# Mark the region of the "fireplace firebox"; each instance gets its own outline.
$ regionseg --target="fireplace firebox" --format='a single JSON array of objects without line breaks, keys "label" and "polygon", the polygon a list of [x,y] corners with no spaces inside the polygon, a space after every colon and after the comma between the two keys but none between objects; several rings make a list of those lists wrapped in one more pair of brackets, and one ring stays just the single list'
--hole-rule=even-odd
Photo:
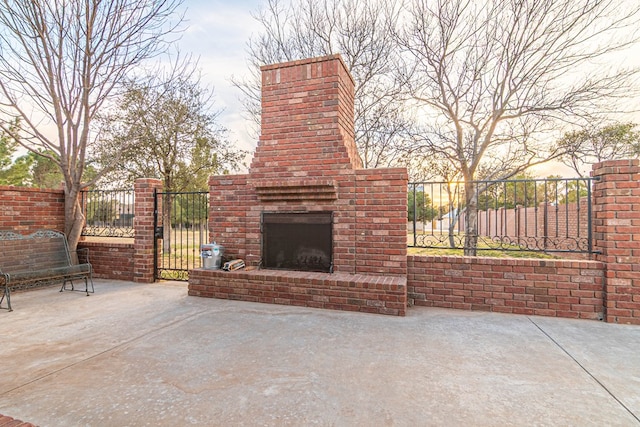
[{"label": "fireplace firebox", "polygon": [[262,268],[331,273],[333,269],[332,232],[333,217],[332,212],[263,212],[261,221],[262,241]]}]

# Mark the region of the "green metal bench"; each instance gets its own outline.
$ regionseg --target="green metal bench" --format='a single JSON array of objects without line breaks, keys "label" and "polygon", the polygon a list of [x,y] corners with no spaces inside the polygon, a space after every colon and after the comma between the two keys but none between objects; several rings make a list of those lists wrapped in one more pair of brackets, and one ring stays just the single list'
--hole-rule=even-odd
[{"label": "green metal bench", "polygon": [[[65,234],[52,230],[41,230],[29,235],[23,235],[8,231],[0,231],[0,285],[4,288],[0,303],[2,309],[2,303],[6,297],[8,310],[12,312],[11,303],[11,291],[47,285],[62,281],[60,292],[67,290],[86,292],[87,296],[94,291],[92,276],[92,268],[88,258],[88,249],[79,250],[77,262],[70,254]],[[84,290],[74,288],[73,280],[84,280]],[[66,284],[71,284],[69,289]]]}]

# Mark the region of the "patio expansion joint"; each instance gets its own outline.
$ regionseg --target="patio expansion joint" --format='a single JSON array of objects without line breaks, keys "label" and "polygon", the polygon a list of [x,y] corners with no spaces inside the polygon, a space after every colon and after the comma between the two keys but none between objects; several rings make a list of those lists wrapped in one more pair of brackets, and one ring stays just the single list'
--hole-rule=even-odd
[{"label": "patio expansion joint", "polygon": [[208,311],[209,310],[202,310],[168,323],[157,328],[151,330],[99,352],[72,363],[39,376],[5,391],[0,391],[0,396],[8,394],[46,378],[91,360],[119,349],[148,337],[161,331],[199,316]]},{"label": "patio expansion joint", "polygon": [[566,349],[548,333],[530,317],[528,316],[526,317],[534,324],[537,329],[541,332],[563,352],[570,358],[590,377],[603,389],[639,423],[640,423],[640,418],[628,407],[604,384],[584,366]]}]

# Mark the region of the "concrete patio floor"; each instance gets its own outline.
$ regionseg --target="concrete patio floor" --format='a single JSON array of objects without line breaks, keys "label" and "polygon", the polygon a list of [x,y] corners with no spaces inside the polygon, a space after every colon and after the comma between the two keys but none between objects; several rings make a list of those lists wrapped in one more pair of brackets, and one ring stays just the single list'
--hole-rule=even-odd
[{"label": "concrete patio floor", "polygon": [[43,426],[113,426],[236,425],[421,426],[590,425],[625,426],[640,425],[640,327],[586,321],[412,307],[405,318],[190,297],[186,296],[186,283],[137,284],[96,279],[96,293],[91,296],[48,288],[13,294],[14,312],[0,311],[0,414]]}]

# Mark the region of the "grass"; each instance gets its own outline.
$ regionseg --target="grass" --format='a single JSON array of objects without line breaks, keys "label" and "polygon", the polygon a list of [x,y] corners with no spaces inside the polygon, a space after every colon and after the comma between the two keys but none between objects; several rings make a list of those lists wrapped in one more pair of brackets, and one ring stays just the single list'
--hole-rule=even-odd
[{"label": "grass", "polygon": [[[208,238],[206,231],[201,232],[198,230],[181,230],[171,229],[171,237],[170,252],[162,254],[162,258],[160,265],[165,268],[176,269],[190,269],[200,267],[201,263],[200,252],[200,247],[201,243],[205,243]],[[162,241],[159,241],[160,250],[162,253]]]}]

